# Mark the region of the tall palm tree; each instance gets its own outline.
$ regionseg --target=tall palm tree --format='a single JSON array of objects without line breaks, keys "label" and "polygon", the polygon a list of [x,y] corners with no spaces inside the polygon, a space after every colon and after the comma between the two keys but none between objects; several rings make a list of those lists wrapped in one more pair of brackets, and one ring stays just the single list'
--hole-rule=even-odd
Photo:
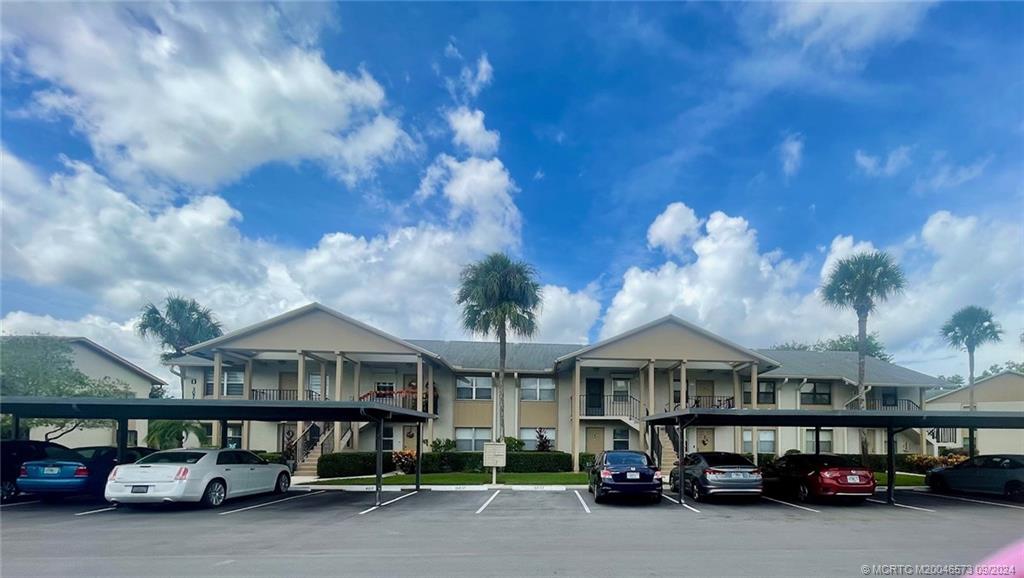
[{"label": "tall palm tree", "polygon": [[183,447],[184,442],[190,434],[195,436],[201,445],[209,444],[209,439],[203,427],[200,423],[193,421],[165,420],[151,420],[148,426],[148,430],[145,440],[148,446],[163,449],[170,449]]},{"label": "tall palm tree", "polygon": [[[858,254],[842,259],[834,265],[821,289],[821,296],[825,303],[839,309],[850,308],[856,313],[858,321],[858,404],[860,409],[866,409],[865,370],[865,362],[868,341],[867,322],[869,314],[875,310],[878,304],[902,292],[905,285],[905,277],[899,266],[887,252],[876,252]],[[861,428],[860,433],[861,454],[867,464],[868,447],[867,431]]]},{"label": "tall palm tree", "polygon": [[[975,411],[975,363],[974,354],[977,347],[987,343],[993,343],[1001,341],[1002,328],[995,321],[990,310],[980,307],[971,305],[958,310],[942,327],[940,332],[945,341],[953,348],[967,351],[969,364],[968,388],[969,402],[969,411]],[[969,439],[969,450],[972,456],[975,452],[975,430],[971,427]]]},{"label": "tall palm tree", "polygon": [[187,347],[222,335],[222,328],[210,309],[203,307],[193,299],[171,294],[165,299],[162,312],[154,303],[149,303],[142,308],[140,318],[136,324],[136,331],[142,338],[153,337],[159,339],[165,351],[161,356],[165,360],[182,355]]},{"label": "tall palm tree", "polygon": [[461,271],[461,283],[457,296],[457,303],[462,306],[462,322],[467,331],[485,336],[495,335],[499,342],[499,377],[494,389],[498,405],[498,422],[494,439],[504,439],[504,380],[506,364],[506,341],[509,333],[521,337],[530,337],[536,333],[536,313],[542,299],[534,268],[526,262],[516,261],[503,253],[494,253],[479,261],[468,265]]}]

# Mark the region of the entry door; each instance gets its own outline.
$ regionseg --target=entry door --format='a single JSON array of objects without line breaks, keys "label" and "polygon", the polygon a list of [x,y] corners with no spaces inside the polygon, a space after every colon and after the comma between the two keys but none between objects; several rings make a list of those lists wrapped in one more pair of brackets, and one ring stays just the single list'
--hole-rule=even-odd
[{"label": "entry door", "polygon": [[402,446],[404,451],[416,451],[416,426],[403,426],[403,442]]},{"label": "entry door", "polygon": [[604,451],[604,427],[586,427],[586,452],[595,454]]},{"label": "entry door", "polygon": [[707,452],[714,451],[714,429],[704,428],[696,428],[696,452]]},{"label": "entry door", "polygon": [[603,378],[587,378],[585,383],[586,391],[585,415],[590,416],[604,416],[604,387],[605,383]]}]

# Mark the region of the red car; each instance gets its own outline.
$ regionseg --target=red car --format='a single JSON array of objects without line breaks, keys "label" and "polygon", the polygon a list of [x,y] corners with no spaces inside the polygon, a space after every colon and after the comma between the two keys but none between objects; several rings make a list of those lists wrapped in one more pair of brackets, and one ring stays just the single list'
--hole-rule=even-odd
[{"label": "red car", "polygon": [[837,498],[852,502],[862,502],[875,493],[876,482],[870,469],[861,466],[844,457],[830,454],[794,454],[781,457],[770,464],[762,468],[765,493],[779,495],[794,496],[800,501],[807,501],[817,498]]}]

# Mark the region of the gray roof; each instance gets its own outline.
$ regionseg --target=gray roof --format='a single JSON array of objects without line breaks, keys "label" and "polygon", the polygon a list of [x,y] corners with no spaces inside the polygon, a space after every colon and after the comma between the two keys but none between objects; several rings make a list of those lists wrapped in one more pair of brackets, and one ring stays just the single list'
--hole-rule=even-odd
[{"label": "gray roof", "polygon": [[[496,370],[498,366],[499,351],[497,342],[426,340],[405,340],[413,344],[437,354],[457,369],[477,369]],[[508,371],[552,371],[555,360],[564,355],[577,351],[584,346],[575,344],[520,343],[507,343],[506,367]]]},{"label": "gray roof", "polygon": [[[818,352],[812,351],[762,350],[760,351],[779,361],[782,366],[761,375],[768,377],[810,378],[825,379],[844,379],[854,383],[857,381],[858,365],[858,356],[857,352],[837,351]],[[945,384],[934,377],[868,356],[865,365],[865,384],[875,386],[917,386],[940,387]]]}]

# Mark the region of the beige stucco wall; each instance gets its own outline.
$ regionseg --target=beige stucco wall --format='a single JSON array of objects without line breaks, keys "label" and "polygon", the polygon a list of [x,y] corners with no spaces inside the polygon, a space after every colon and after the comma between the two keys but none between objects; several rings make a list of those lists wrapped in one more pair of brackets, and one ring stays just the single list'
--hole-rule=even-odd
[{"label": "beige stucco wall", "polygon": [[454,402],[453,415],[453,427],[491,427],[492,423],[492,417],[493,405],[491,401],[477,401],[461,400]]},{"label": "beige stucco wall", "polygon": [[254,349],[287,351],[298,350],[330,352],[335,351],[385,353],[415,353],[415,351],[396,342],[340,319],[323,311],[311,310],[305,314],[218,344],[221,348]]},{"label": "beige stucco wall", "polygon": [[557,428],[558,424],[558,406],[557,402],[549,401],[521,401],[519,405],[520,416],[519,423],[521,428],[535,428],[539,427],[550,428]]},{"label": "beige stucco wall", "polygon": [[649,359],[703,361],[755,361],[753,357],[739,350],[673,322],[666,322],[643,331],[612,342],[587,352],[583,357],[590,358],[621,359]]},{"label": "beige stucco wall", "polygon": [[[985,380],[975,385],[975,402],[1024,402],[1024,377],[1013,373],[1006,373]],[[965,388],[944,396],[928,404],[930,410],[933,404],[957,405],[966,408],[969,402],[969,390]]]}]

